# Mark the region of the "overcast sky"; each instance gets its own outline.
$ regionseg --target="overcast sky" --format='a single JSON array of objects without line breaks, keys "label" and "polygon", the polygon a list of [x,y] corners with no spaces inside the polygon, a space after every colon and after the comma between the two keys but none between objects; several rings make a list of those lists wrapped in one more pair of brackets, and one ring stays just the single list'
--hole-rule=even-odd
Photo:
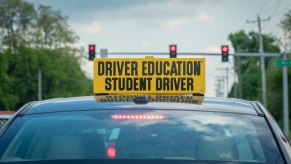
[{"label": "overcast sky", "polygon": [[[91,43],[96,44],[98,49],[107,48],[109,52],[167,52],[169,44],[174,43],[178,45],[178,52],[219,52],[222,44],[230,44],[227,38],[228,34],[241,30],[252,31],[257,31],[257,24],[247,24],[245,20],[256,20],[258,13],[263,19],[271,16],[271,20],[262,24],[262,32],[279,37],[283,34],[278,25],[283,16],[291,7],[291,0],[188,0],[28,0],[37,5],[42,4],[51,6],[55,9],[61,10],[63,14],[69,17],[68,22],[75,33],[80,37],[77,46],[84,47]],[[215,96],[215,77],[225,75],[225,73],[218,68],[233,67],[232,57],[229,64],[221,63],[221,57],[206,57],[206,69],[207,75],[206,96]],[[92,77],[92,63],[84,62],[82,66],[88,76]],[[233,70],[229,72],[229,89],[234,80]]]}]

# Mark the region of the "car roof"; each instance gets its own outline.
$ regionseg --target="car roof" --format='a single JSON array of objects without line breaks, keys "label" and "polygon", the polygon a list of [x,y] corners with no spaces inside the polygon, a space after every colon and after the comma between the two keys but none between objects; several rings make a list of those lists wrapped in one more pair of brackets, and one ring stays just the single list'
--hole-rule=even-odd
[{"label": "car roof", "polygon": [[205,98],[201,105],[195,104],[185,103],[163,102],[149,102],[146,104],[137,104],[133,102],[97,102],[93,96],[86,96],[84,97],[61,98],[39,101],[34,103],[28,108],[21,113],[24,114],[32,114],[54,112],[66,112],[71,111],[94,110],[119,109],[132,110],[130,109],[139,110],[186,110],[209,111],[219,112],[236,113],[255,115],[259,115],[258,114],[252,105],[250,101],[243,100],[239,99],[234,99],[226,98],[228,99],[218,98]]}]

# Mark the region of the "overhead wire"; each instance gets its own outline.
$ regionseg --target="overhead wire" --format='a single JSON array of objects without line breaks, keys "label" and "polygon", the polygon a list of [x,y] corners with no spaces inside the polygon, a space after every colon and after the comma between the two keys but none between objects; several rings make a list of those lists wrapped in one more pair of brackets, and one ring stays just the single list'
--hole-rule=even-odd
[{"label": "overhead wire", "polygon": [[282,15],[284,12],[287,13],[289,9],[290,11],[291,9],[291,0],[290,3],[289,2],[286,6],[285,4],[286,7],[284,8],[279,12],[273,15],[273,17],[277,17]]},{"label": "overhead wire", "polygon": [[266,0],[265,0],[263,4],[259,10],[258,10],[257,14],[260,14],[263,9],[268,3],[270,1]]},{"label": "overhead wire", "polygon": [[[249,20],[250,19],[251,20],[256,18],[258,14],[259,15],[260,15],[262,11],[263,11],[266,6],[268,6],[269,0],[265,0],[261,6],[257,11],[255,15],[247,19]],[[254,26],[255,25],[251,25],[251,31],[255,31]],[[247,24],[246,22],[244,25],[244,30]]]},{"label": "overhead wire", "polygon": [[266,28],[269,24],[272,20],[273,21],[272,19],[275,13],[276,13],[282,1],[283,0],[278,0],[278,4],[276,0],[274,6],[274,7],[272,12],[270,16],[269,16],[271,19],[271,20],[267,22],[263,25],[262,24],[262,28]]},{"label": "overhead wire", "polygon": [[[272,12],[269,17],[272,19],[261,26],[263,27],[261,28],[266,29],[266,27],[269,27],[269,25],[271,22],[275,22],[277,20],[273,18],[275,17],[274,16],[278,10],[278,9],[282,2],[282,0],[275,1],[275,4],[272,6],[274,6]],[[272,29],[271,31],[273,31],[273,29],[277,28],[277,25],[275,25]]]}]

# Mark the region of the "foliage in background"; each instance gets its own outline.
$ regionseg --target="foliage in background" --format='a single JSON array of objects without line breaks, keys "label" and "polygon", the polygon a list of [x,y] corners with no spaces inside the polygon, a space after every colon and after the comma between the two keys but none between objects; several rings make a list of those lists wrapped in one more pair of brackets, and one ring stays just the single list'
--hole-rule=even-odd
[{"label": "foliage in background", "polygon": [[[262,101],[261,73],[260,64],[260,57],[240,57],[241,73],[241,79],[242,93],[241,97],[242,99]],[[266,68],[267,90],[267,95],[268,109],[272,114],[278,121],[280,123],[282,119],[282,71],[281,67],[274,66],[274,60],[282,58],[274,57],[266,57]],[[253,32],[246,33],[243,31],[238,31],[240,32],[233,33],[229,35],[229,39],[231,42],[236,52],[259,52],[259,37],[257,33]],[[265,52],[275,52],[279,53],[280,51],[278,39],[270,35],[263,35],[264,49]],[[228,97],[239,97],[238,90],[239,84],[235,83],[232,87]],[[236,57],[234,66],[237,74],[238,74],[238,57]],[[290,80],[291,74],[291,70],[289,67],[289,78]],[[290,86],[289,87],[289,93],[291,93]],[[289,96],[289,101],[291,100]]]},{"label": "foliage in background", "polygon": [[[261,75],[260,62],[260,58],[256,57],[242,57],[238,58],[235,58],[235,62],[234,64],[237,75],[239,72],[238,65],[240,60],[241,78],[241,84],[242,90],[241,88],[242,93],[241,98],[249,100],[256,100],[261,101]],[[229,35],[229,39],[231,42],[235,52],[259,52],[259,35],[254,32],[245,33],[245,31],[238,31],[240,32],[233,33]],[[264,48],[265,52],[280,52],[279,48],[274,37],[267,35],[263,35]],[[238,94],[238,84],[230,91],[230,97],[239,97],[235,96],[234,89],[237,89],[237,96]],[[270,62],[271,58],[265,58],[266,64],[266,70]]]},{"label": "foliage in background", "polygon": [[30,101],[38,100],[38,72],[40,68],[42,72],[42,98],[45,99],[59,97],[66,97],[88,95],[92,92],[92,81],[87,78],[81,69],[79,60],[76,53],[76,49],[72,45],[76,42],[78,38],[73,32],[67,23],[67,17],[63,15],[60,11],[54,10],[50,7],[41,5],[35,8],[33,4],[20,0],[0,0],[0,110],[16,110],[24,104]]},{"label": "foliage in background", "polygon": [[22,0],[0,0],[0,23],[1,45],[5,48],[13,49],[13,53],[19,46],[24,45],[28,47],[40,48],[63,48],[73,44],[79,39],[73,32],[69,26],[67,22],[67,16],[62,15],[61,11],[52,9],[50,6],[39,5],[36,10],[33,4],[26,2]]},{"label": "foliage in background", "polygon": [[16,109],[23,105],[24,103],[38,99],[38,72],[40,68],[42,72],[42,77],[43,99],[59,97],[69,97],[79,95],[88,95],[92,89],[91,81],[87,79],[80,67],[80,65],[73,55],[59,50],[41,49],[34,49],[21,47],[18,53],[12,54],[7,51],[0,54],[1,67],[0,68],[1,75],[0,80],[1,85],[0,88],[0,108],[9,109]]}]

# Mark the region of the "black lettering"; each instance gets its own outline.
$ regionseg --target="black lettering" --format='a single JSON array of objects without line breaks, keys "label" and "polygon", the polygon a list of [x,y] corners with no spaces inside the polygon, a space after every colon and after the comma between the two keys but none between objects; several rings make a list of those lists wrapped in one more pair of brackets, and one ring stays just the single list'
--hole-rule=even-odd
[{"label": "black lettering", "polygon": [[132,79],[130,78],[126,78],[126,89],[128,90],[132,90],[132,86],[133,88],[132,83]]},{"label": "black lettering", "polygon": [[148,89],[150,92],[151,88],[151,82],[152,78],[147,78],[148,82]]},{"label": "black lettering", "polygon": [[[117,88],[117,81],[118,79],[117,78],[112,78],[113,81],[113,88],[115,92]],[[120,78],[119,79],[120,79]]]},{"label": "black lettering", "polygon": [[98,76],[100,76],[104,75],[104,62],[100,61],[99,63],[98,61]]},{"label": "black lettering", "polygon": [[142,64],[142,76],[147,76],[146,72],[147,68],[146,66],[147,62],[145,61],[143,61]]},{"label": "black lettering", "polygon": [[187,63],[187,75],[192,76],[193,72],[193,63],[189,61]]},{"label": "black lettering", "polygon": [[137,69],[138,63],[136,61],[132,61],[131,66],[131,76],[137,76],[138,74],[138,70]]},{"label": "black lettering", "polygon": [[156,78],[156,90],[158,91],[162,90],[162,79],[160,78]]},{"label": "black lettering", "polygon": [[176,62],[177,64],[177,74],[180,75],[181,75],[181,67],[182,61],[178,61]]},{"label": "black lettering", "polygon": [[163,74],[162,65],[162,61],[157,62],[159,61],[155,62],[157,63],[156,66],[157,64],[156,69],[156,75],[162,75]]},{"label": "black lettering", "polygon": [[155,63],[152,61],[148,61],[148,74],[149,76],[153,76],[154,75]]},{"label": "black lettering", "polygon": [[146,84],[147,78],[140,78],[140,90],[146,90]]},{"label": "black lettering", "polygon": [[172,83],[174,83],[175,89],[175,90],[179,90],[180,82],[180,78],[176,79],[177,78],[172,78]]},{"label": "black lettering", "polygon": [[136,78],[133,78],[133,87],[134,91],[138,91],[139,90],[138,86],[138,82],[136,82],[140,79]]},{"label": "black lettering", "polygon": [[119,90],[123,91],[125,88],[125,78],[121,78],[119,81],[118,86],[119,84]]},{"label": "black lettering", "polygon": [[175,74],[176,76],[177,74],[176,64],[173,60],[171,70],[171,75]]},{"label": "black lettering", "polygon": [[200,63],[202,62],[198,61],[194,61],[194,75],[198,75],[199,77],[200,73]]},{"label": "black lettering", "polygon": [[[113,68],[112,67],[114,77],[116,74],[116,62],[111,63],[114,65],[112,66]],[[119,63],[118,61],[117,63]]]},{"label": "black lettering", "polygon": [[170,64],[169,61],[165,61],[164,63],[163,70],[164,75],[169,75],[169,70],[166,69],[168,68]]},{"label": "black lettering", "polygon": [[107,61],[106,64],[106,75],[109,76],[107,75],[112,76],[112,63],[109,61]]},{"label": "black lettering", "polygon": [[120,75],[118,76],[122,76],[122,72],[124,67],[124,62],[123,61],[121,62],[117,62],[118,73]]},{"label": "black lettering", "polygon": [[130,76],[129,70],[130,72],[130,65],[129,67],[130,61],[125,61],[125,76]]},{"label": "black lettering", "polygon": [[183,62],[183,74],[185,77],[186,73],[186,65],[184,60]]},{"label": "black lettering", "polygon": [[170,90],[170,89],[169,86],[170,88],[169,83],[169,78],[163,78],[163,90]]},{"label": "black lettering", "polygon": [[189,90],[193,91],[194,89],[194,85],[193,87],[194,82],[193,78],[187,78],[187,88],[188,92]]},{"label": "black lettering", "polygon": [[180,78],[181,82],[181,91],[186,91],[186,82],[185,84],[186,78]]},{"label": "black lettering", "polygon": [[105,90],[111,90],[111,82],[110,84],[111,80],[110,78],[105,78],[105,82],[106,86],[105,84]]}]

